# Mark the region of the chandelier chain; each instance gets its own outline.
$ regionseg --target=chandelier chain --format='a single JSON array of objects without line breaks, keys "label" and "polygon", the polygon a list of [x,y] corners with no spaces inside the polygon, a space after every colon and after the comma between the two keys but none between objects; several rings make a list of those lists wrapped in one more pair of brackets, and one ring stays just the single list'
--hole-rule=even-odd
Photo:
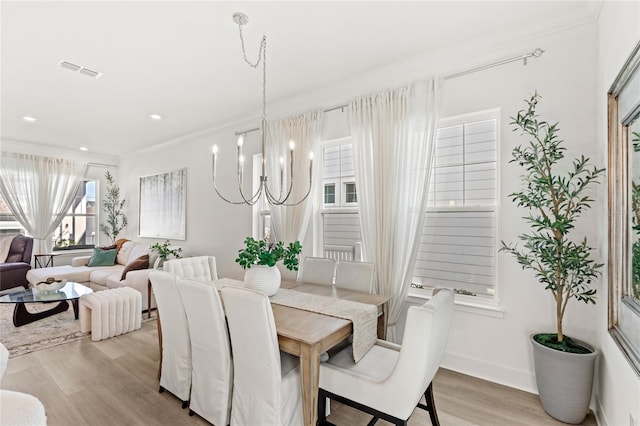
[{"label": "chandelier chain", "polygon": [[218,154],[217,146],[213,145],[212,168],[212,174],[214,190],[223,201],[233,204],[242,204],[253,205],[263,201],[271,205],[290,206],[295,206],[300,204],[308,198],[311,192],[312,186],[313,154],[310,152],[309,167],[309,178],[308,187],[303,197],[297,201],[288,202],[291,195],[294,182],[294,142],[291,140],[288,155],[288,179],[285,178],[285,166],[284,157],[280,157],[280,179],[275,181],[280,190],[278,195],[272,193],[267,182],[266,163],[269,159],[266,155],[267,139],[266,100],[266,34],[261,40],[256,61],[252,62],[248,60],[242,26],[248,22],[248,17],[242,13],[233,14],[233,19],[238,25],[243,57],[245,63],[255,69],[262,63],[262,118],[260,128],[255,130],[260,130],[262,162],[257,191],[252,194],[245,194],[243,177],[244,173],[243,138],[243,133],[235,133],[239,136],[237,149],[238,157],[237,167],[238,189],[241,197],[241,201],[233,201],[220,193],[216,184],[216,166]]},{"label": "chandelier chain", "polygon": [[250,66],[255,69],[262,63],[263,73],[263,79],[262,83],[263,89],[262,98],[262,117],[266,119],[266,35],[263,35],[260,45],[258,53],[258,57],[255,63],[250,61],[247,57],[246,49],[242,29],[243,23],[238,23],[241,45],[243,56],[244,61]]}]

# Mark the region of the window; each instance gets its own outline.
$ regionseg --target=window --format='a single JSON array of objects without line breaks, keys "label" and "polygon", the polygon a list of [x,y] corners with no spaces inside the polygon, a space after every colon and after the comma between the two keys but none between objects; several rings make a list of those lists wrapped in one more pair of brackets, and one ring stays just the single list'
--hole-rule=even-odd
[{"label": "window", "polygon": [[322,179],[323,190],[322,201],[322,209],[319,216],[321,225],[321,243],[318,248],[322,256],[340,260],[361,260],[361,237],[359,219],[357,208],[357,190],[353,160],[352,147],[350,138],[346,138],[322,143],[322,161],[321,168],[323,172]]},{"label": "window", "polygon": [[[92,180],[88,180],[81,183],[70,208],[60,224],[56,229],[52,237],[53,250],[61,250],[83,248],[89,248],[94,246],[96,242],[98,225],[97,224],[96,181]],[[5,233],[26,233],[26,231],[15,218],[6,205],[1,196],[0,198],[0,234]]]},{"label": "window", "polygon": [[92,180],[88,180],[82,182],[66,215],[54,233],[53,238],[53,250],[61,250],[92,247],[96,244],[98,226],[97,222],[96,181]]},{"label": "window", "polygon": [[14,234],[18,233],[25,234],[26,231],[11,212],[5,202],[1,195],[0,197],[0,235],[5,234]]},{"label": "window", "polygon": [[498,109],[440,120],[436,139],[435,156],[429,191],[429,206],[427,211],[414,273],[414,287],[422,288],[445,287],[454,289],[458,294],[488,298],[494,298],[496,242]]},{"label": "window", "polygon": [[345,204],[353,204],[357,203],[357,197],[356,186],[355,182],[344,183],[345,187]]},{"label": "window", "polygon": [[335,203],[335,185],[336,184],[333,183],[329,184],[325,184],[324,187],[324,199],[323,203],[326,205],[334,205]]},{"label": "window", "polygon": [[324,187],[324,196],[323,203],[324,207],[334,207],[357,206],[357,193],[355,179],[355,173],[353,163],[352,145],[349,141],[341,143],[326,143],[322,148],[322,167],[323,173],[322,180]]}]

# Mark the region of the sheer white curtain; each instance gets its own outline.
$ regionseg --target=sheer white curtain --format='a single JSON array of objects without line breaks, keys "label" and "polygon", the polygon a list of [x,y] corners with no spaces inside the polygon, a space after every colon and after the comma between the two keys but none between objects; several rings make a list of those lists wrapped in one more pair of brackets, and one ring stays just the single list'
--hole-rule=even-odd
[{"label": "sheer white curtain", "polygon": [[[294,179],[292,192],[287,203],[296,202],[303,198],[309,187],[309,151],[315,151],[319,141],[321,131],[322,111],[315,111],[273,122],[268,124],[266,158],[267,175],[269,179],[268,184],[271,192],[276,196],[280,193],[281,186],[285,192],[289,184],[289,141],[295,141],[293,172]],[[276,239],[287,243],[299,240],[302,244],[308,228],[313,207],[314,189],[314,184],[306,201],[296,206],[270,206],[272,228]],[[281,158],[284,159],[283,173],[284,178],[281,182]],[[313,174],[317,174],[315,161]],[[316,175],[312,180],[316,182]]]},{"label": "sheer white curtain", "polygon": [[353,141],[354,160],[363,245],[364,260],[375,263],[377,275],[376,287],[379,293],[390,297],[388,339],[396,340],[395,324],[399,317],[411,282],[425,213],[436,130],[442,83],[442,79],[433,79],[428,81],[362,98],[352,101],[349,106],[351,132]]},{"label": "sheer white curtain", "polygon": [[88,167],[87,163],[79,163],[69,160],[45,157],[27,154],[20,154],[3,152],[0,157],[0,192],[8,207],[19,222],[34,239],[34,253],[46,253],[52,249],[52,243],[51,236],[66,214],[85,175]]}]

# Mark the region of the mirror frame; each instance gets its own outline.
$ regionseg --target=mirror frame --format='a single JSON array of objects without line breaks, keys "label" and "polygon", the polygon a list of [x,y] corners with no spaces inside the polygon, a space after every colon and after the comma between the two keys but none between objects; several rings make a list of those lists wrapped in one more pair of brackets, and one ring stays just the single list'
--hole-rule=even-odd
[{"label": "mirror frame", "polygon": [[631,326],[627,325],[621,326],[620,319],[621,309],[638,317],[636,322],[640,324],[640,303],[629,296],[631,289],[631,269],[630,260],[632,237],[632,231],[630,214],[631,174],[630,125],[635,121],[640,119],[640,42],[638,42],[616,78],[608,93],[608,168],[609,172],[608,189],[609,224],[608,229],[609,241],[608,264],[608,327],[611,335],[639,377],[640,375],[640,335],[636,336],[633,330],[636,320],[635,316]]}]

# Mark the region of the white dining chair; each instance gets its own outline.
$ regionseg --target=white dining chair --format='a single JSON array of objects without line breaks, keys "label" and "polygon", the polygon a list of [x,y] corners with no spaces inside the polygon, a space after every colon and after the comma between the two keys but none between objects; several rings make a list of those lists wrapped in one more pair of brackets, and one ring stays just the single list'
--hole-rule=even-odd
[{"label": "white dining chair", "polygon": [[340,288],[369,293],[373,292],[373,283],[375,272],[375,267],[374,263],[350,261],[339,261],[336,268],[335,287]]},{"label": "white dining chair", "polygon": [[[38,398],[32,395],[20,392],[7,390],[0,390],[0,425],[7,426],[29,426],[33,425],[41,426],[47,424],[47,418],[44,405]],[[0,342],[0,379],[2,378],[6,370],[9,357],[9,350]]]},{"label": "white dining chair", "polygon": [[[402,346],[385,341],[379,340],[359,362],[355,364],[352,353],[352,346],[347,347],[320,365],[318,409],[318,418],[321,424],[326,421],[325,412],[326,397],[374,415],[371,425],[379,418],[398,425],[406,425],[416,406],[428,410],[433,425],[439,425],[433,395],[432,381],[438,369],[446,346],[454,303],[454,294],[449,290],[441,290],[422,306],[411,306],[408,311]],[[426,405],[419,402],[424,394]]]},{"label": "white dining chair", "polygon": [[148,274],[155,295],[161,327],[162,345],[160,386],[159,393],[163,393],[166,389],[182,401],[182,407],[186,408],[190,397],[192,370],[192,361],[191,346],[187,318],[175,280],[175,275],[161,271],[153,271]]},{"label": "white dining chair", "polygon": [[199,282],[210,283],[218,279],[216,260],[215,256],[194,256],[196,257],[191,257],[169,260],[163,263],[163,271],[172,273],[181,278],[191,279]]},{"label": "white dining chair", "polygon": [[234,370],[231,421],[231,425],[248,425],[281,426],[285,425],[298,426],[303,423],[302,412],[301,379],[298,358],[279,351],[277,335],[272,309],[268,297],[251,289],[235,287],[224,287],[221,291],[226,312],[232,349]]},{"label": "white dining chair", "polygon": [[191,344],[192,362],[192,383],[189,415],[197,414],[212,424],[219,426],[227,426],[230,420],[233,370],[229,338],[225,315],[218,292],[215,287],[197,281],[178,278],[177,285],[187,317]]},{"label": "white dining chair", "polygon": [[332,285],[334,277],[336,263],[334,259],[315,257],[305,257],[301,268],[298,274],[297,281],[314,284]]}]

